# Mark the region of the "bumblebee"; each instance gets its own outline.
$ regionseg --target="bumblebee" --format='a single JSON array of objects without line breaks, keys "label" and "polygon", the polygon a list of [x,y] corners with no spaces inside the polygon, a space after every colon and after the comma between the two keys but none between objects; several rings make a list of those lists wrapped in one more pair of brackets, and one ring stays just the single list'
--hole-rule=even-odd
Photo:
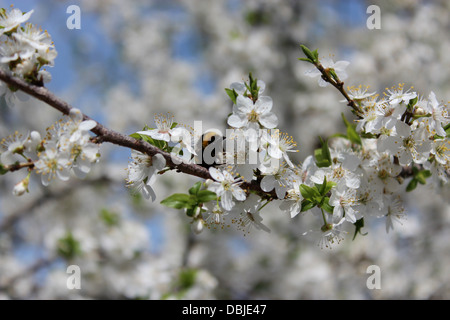
[{"label": "bumblebee", "polygon": [[208,169],[213,166],[217,166],[223,164],[224,152],[224,138],[220,131],[215,129],[211,129],[206,131],[202,135],[197,144],[195,150],[197,155],[196,159],[196,163]]}]

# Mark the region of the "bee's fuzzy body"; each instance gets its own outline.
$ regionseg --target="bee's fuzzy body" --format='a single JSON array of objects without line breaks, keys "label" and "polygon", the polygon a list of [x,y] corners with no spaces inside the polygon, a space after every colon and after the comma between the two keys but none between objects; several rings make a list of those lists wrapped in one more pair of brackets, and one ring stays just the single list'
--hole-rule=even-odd
[{"label": "bee's fuzzy body", "polygon": [[202,134],[201,138],[198,142],[196,147],[196,151],[197,155],[201,154],[201,158],[197,157],[196,163],[206,168],[220,165],[223,163],[224,139],[225,139],[219,130],[211,129],[206,131]]}]

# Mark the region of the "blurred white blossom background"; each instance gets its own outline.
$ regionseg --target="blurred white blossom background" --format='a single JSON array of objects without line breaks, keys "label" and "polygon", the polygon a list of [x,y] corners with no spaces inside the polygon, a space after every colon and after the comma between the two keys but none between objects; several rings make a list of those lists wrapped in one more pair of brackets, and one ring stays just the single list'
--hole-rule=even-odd
[{"label": "blurred white blossom background", "polygon": [[[450,40],[450,2],[443,0],[430,1],[400,0],[391,1],[199,0],[156,0],[15,1],[13,6],[24,11],[34,10],[31,21],[51,33],[58,54],[48,88],[77,108],[113,129],[128,134],[141,130],[144,125],[153,125],[153,114],[171,112],[179,123],[192,126],[195,119],[203,121],[203,129],[216,128],[224,130],[232,105],[224,90],[233,82],[245,79],[249,72],[266,83],[265,92],[273,98],[280,129],[294,137],[301,151],[293,157],[297,163],[313,152],[319,142],[318,136],[326,137],[344,129],[341,112],[351,119],[350,110],[334,88],[320,88],[315,80],[303,75],[311,66],[297,60],[302,56],[299,44],[318,49],[321,55],[349,61],[347,85],[369,85],[372,92],[403,83],[426,96],[432,91],[443,101],[450,100]],[[162,206],[158,202],[174,192],[185,192],[196,181],[193,177],[172,172],[161,176],[155,188],[157,199],[154,203],[131,195],[125,186],[126,170],[131,151],[106,144],[101,146],[101,159],[84,180],[56,181],[46,188],[42,186],[38,177],[32,175],[28,193],[19,198],[12,195],[12,186],[25,177],[22,172],[1,176],[0,184],[0,297],[7,299],[401,299],[450,299],[450,223],[449,188],[437,190],[430,184],[419,187],[405,198],[406,218],[386,235],[384,222],[368,220],[361,236],[352,241],[353,230],[349,230],[345,240],[331,249],[320,249],[311,238],[302,236],[315,222],[307,216],[292,219],[273,205],[262,213],[271,234],[256,230],[245,235],[234,227],[206,230],[197,236],[192,233],[187,217],[179,211]],[[24,133],[34,130],[43,131],[61,115],[33,98],[9,108],[2,100],[0,107],[0,137],[5,137],[17,130]],[[81,30],[66,29],[66,8],[73,3],[81,8]],[[381,7],[381,30],[369,30],[366,26],[367,8],[371,3]],[[82,277],[80,290],[68,290],[66,267],[73,264],[80,266]],[[367,269],[372,264],[381,268],[381,289],[371,290],[366,287]],[[0,1],[1,7],[8,8],[12,3]]]}]

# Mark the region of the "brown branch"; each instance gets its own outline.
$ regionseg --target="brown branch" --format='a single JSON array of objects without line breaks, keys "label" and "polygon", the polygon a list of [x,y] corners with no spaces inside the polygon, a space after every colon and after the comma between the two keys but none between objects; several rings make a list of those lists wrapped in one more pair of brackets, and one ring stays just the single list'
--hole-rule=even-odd
[{"label": "brown branch", "polygon": [[331,77],[328,71],[327,71],[319,62],[314,64],[319,71],[320,71],[322,75],[322,79],[331,84],[344,96],[347,101],[347,105],[351,107],[354,111],[359,118],[360,116],[360,111],[354,100],[351,99],[348,95],[344,88],[344,82],[342,81],[337,81]]},{"label": "brown branch", "polygon": [[[115,131],[108,128],[96,121],[97,125],[90,131],[97,135],[96,142],[107,142],[138,151],[153,156],[160,153],[165,159],[168,167],[184,173],[205,179],[212,179],[207,169],[199,165],[189,163],[182,163],[180,159],[179,164],[175,163],[172,155],[159,149],[143,140],[139,140]],[[44,87],[28,83],[21,79],[10,75],[0,69],[0,79],[13,88],[19,89],[25,92],[39,100],[49,105],[67,116],[72,108],[72,106],[56,96],[50,91]],[[240,186],[247,191],[252,190],[262,195],[269,196],[276,198],[275,191],[269,192],[265,192],[260,188],[259,184],[247,182],[245,182]],[[83,120],[93,120],[88,116],[83,113]]]},{"label": "brown branch", "polygon": [[38,260],[33,264],[29,267],[16,274],[9,278],[3,280],[0,284],[0,291],[4,291],[9,289],[14,283],[23,278],[25,278],[34,274],[38,271],[50,265],[55,261],[56,261],[56,257],[52,257],[54,258],[42,258]]},{"label": "brown branch", "polygon": [[30,202],[25,206],[9,214],[3,218],[0,224],[0,233],[6,232],[11,228],[22,218],[34,212],[35,209],[45,204],[49,201],[53,199],[62,199],[63,197],[73,195],[72,191],[79,188],[82,188],[88,185],[90,186],[95,185],[93,186],[101,185],[105,183],[111,182],[112,180],[106,176],[101,176],[93,180],[76,180],[68,185],[67,187],[49,191],[50,190],[44,187],[44,193],[39,197],[35,199]]},{"label": "brown branch", "polygon": [[34,166],[34,162],[32,161],[28,161],[30,162],[19,163],[8,165],[3,166],[3,169],[10,172],[17,171],[21,169],[26,168],[32,169]]}]

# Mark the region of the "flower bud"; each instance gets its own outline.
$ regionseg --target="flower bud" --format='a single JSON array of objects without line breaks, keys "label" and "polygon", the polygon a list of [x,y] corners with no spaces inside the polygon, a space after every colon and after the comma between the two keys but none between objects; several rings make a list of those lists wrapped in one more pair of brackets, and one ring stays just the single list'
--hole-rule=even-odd
[{"label": "flower bud", "polygon": [[414,114],[417,115],[426,115],[427,113],[424,108],[423,108],[419,106],[415,108]]},{"label": "flower bud", "polygon": [[195,234],[199,234],[203,231],[204,225],[203,219],[201,218],[197,219],[194,219],[191,224],[191,229]]},{"label": "flower bud", "polygon": [[22,195],[26,192],[28,192],[29,179],[29,175],[27,175],[27,177],[23,179],[23,180],[16,184],[12,191],[13,195],[17,196],[21,196]]}]

